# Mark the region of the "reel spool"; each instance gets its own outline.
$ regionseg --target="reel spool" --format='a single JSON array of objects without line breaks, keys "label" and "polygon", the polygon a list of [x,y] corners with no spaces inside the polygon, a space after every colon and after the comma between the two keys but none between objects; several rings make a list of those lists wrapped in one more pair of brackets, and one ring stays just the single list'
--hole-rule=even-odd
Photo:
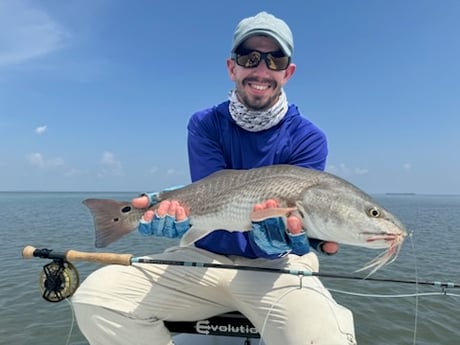
[{"label": "reel spool", "polygon": [[79,277],[78,272],[74,266],[71,263],[64,260],[56,259],[43,267],[43,270],[40,274],[39,281],[40,289],[42,293],[42,297],[49,302],[59,302],[71,296],[75,292],[79,285]]}]

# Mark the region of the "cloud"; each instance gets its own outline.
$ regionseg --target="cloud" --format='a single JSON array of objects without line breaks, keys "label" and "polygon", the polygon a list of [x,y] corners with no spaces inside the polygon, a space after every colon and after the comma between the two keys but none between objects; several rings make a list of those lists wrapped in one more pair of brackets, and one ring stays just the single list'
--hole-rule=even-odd
[{"label": "cloud", "polygon": [[403,165],[403,169],[406,171],[410,171],[412,169],[412,165],[409,163],[404,163]]},{"label": "cloud", "polygon": [[33,153],[27,156],[27,158],[28,162],[33,166],[40,168],[55,168],[63,165],[65,161],[61,158],[45,159],[43,155],[40,153]]},{"label": "cloud", "polygon": [[101,171],[99,172],[98,176],[100,177],[109,176],[107,175],[116,176],[124,176],[124,172],[123,167],[120,161],[116,159],[115,155],[111,152],[107,151],[102,153],[104,154],[103,155],[101,160],[101,164],[103,167]]},{"label": "cloud", "polygon": [[33,7],[24,1],[20,0],[2,0],[0,3],[0,67],[20,64],[52,53],[62,48],[70,37],[69,32],[65,29],[45,12],[41,9]]},{"label": "cloud", "polygon": [[69,177],[85,175],[89,174],[87,170],[80,170],[73,168],[71,168],[71,169],[65,172],[64,175],[64,176]]},{"label": "cloud", "polygon": [[337,175],[347,176],[356,175],[364,175],[368,173],[370,171],[366,168],[358,168],[360,167],[351,168],[347,166],[343,163],[342,163],[337,166],[335,165],[328,165],[326,170],[331,173]]},{"label": "cloud", "polygon": [[159,171],[158,167],[154,166],[148,170],[147,175],[153,175],[157,173]]},{"label": "cloud", "polygon": [[40,135],[44,133],[47,129],[47,127],[45,124],[44,126],[40,126],[35,129],[35,133],[38,135]]},{"label": "cloud", "polygon": [[368,169],[364,168],[354,168],[354,173],[357,175],[364,175],[368,173],[369,171]]}]

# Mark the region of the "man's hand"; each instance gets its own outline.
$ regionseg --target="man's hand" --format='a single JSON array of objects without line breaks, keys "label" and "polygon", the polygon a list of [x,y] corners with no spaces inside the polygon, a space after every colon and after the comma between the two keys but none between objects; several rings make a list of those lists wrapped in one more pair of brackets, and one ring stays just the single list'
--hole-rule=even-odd
[{"label": "man's hand", "polygon": [[[177,201],[172,201],[166,200],[161,202],[157,210],[157,215],[161,217],[165,216],[167,214],[173,217],[175,217],[176,221],[181,221],[186,219],[187,215],[184,207],[180,205]],[[136,208],[147,208],[149,205],[149,198],[146,196],[142,196],[132,199],[132,205]],[[143,218],[146,221],[151,221],[153,218],[155,213],[153,210],[149,210],[144,213]]]},{"label": "man's hand", "polygon": [[303,255],[309,252],[309,242],[305,233],[302,229],[302,224],[299,218],[292,214],[296,208],[280,208],[278,200],[270,199],[260,204],[256,204],[253,208],[253,212],[251,215],[252,225],[252,229],[248,234],[249,242],[257,256],[264,257],[284,256],[289,253],[299,255]]},{"label": "man's hand", "polygon": [[[144,234],[160,236],[172,238],[181,237],[190,227],[186,211],[184,207],[174,200],[172,201],[166,200],[161,202],[156,210],[147,210],[144,214],[141,220],[138,228],[140,232]],[[148,196],[142,196],[132,199],[132,205],[136,208],[146,208],[150,206],[150,200]]]},{"label": "man's hand", "polygon": [[[300,218],[290,212],[287,216],[287,229],[289,233],[294,235],[299,234],[305,232],[302,228],[302,222]],[[263,210],[267,210],[279,208],[279,202],[274,199],[269,199],[263,203],[254,205],[253,212],[259,212]],[[328,255],[332,255],[337,253],[339,248],[338,243],[334,242],[321,242],[318,249],[324,253]],[[270,210],[275,212],[278,210]],[[282,209],[283,211],[288,209]]]},{"label": "man's hand", "polygon": [[[288,215],[287,220],[287,230],[292,234],[298,234],[302,232],[303,232],[302,227],[302,223],[300,219],[296,216],[291,214],[292,215]],[[279,208],[279,203],[277,200],[273,199],[269,199],[263,203],[259,204],[256,204],[253,208],[253,212],[258,212],[263,210]],[[294,208],[291,209],[294,210]]]},{"label": "man's hand", "polygon": [[333,255],[337,253],[339,248],[339,247],[338,243],[334,242],[323,242],[320,246],[321,251],[328,255]]}]

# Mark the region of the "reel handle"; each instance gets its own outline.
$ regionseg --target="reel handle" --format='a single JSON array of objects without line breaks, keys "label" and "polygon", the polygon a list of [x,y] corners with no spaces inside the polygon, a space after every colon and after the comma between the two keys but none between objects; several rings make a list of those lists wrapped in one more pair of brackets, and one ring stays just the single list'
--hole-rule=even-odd
[{"label": "reel handle", "polygon": [[131,261],[133,254],[100,253],[94,252],[85,252],[73,250],[69,250],[63,253],[58,253],[48,249],[38,249],[29,245],[24,247],[22,253],[23,258],[27,259],[35,257],[51,259],[59,259],[71,262],[74,261],[80,261],[95,262],[103,264],[116,264],[129,266],[132,262]]}]

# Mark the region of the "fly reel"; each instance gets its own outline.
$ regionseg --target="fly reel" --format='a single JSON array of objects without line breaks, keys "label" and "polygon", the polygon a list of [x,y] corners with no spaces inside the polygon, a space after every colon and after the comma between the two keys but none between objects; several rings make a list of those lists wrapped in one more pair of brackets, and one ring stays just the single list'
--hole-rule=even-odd
[{"label": "fly reel", "polygon": [[73,295],[79,285],[79,277],[78,272],[75,267],[71,263],[61,259],[56,259],[44,266],[39,278],[39,283],[43,298],[50,302],[59,302]]}]

